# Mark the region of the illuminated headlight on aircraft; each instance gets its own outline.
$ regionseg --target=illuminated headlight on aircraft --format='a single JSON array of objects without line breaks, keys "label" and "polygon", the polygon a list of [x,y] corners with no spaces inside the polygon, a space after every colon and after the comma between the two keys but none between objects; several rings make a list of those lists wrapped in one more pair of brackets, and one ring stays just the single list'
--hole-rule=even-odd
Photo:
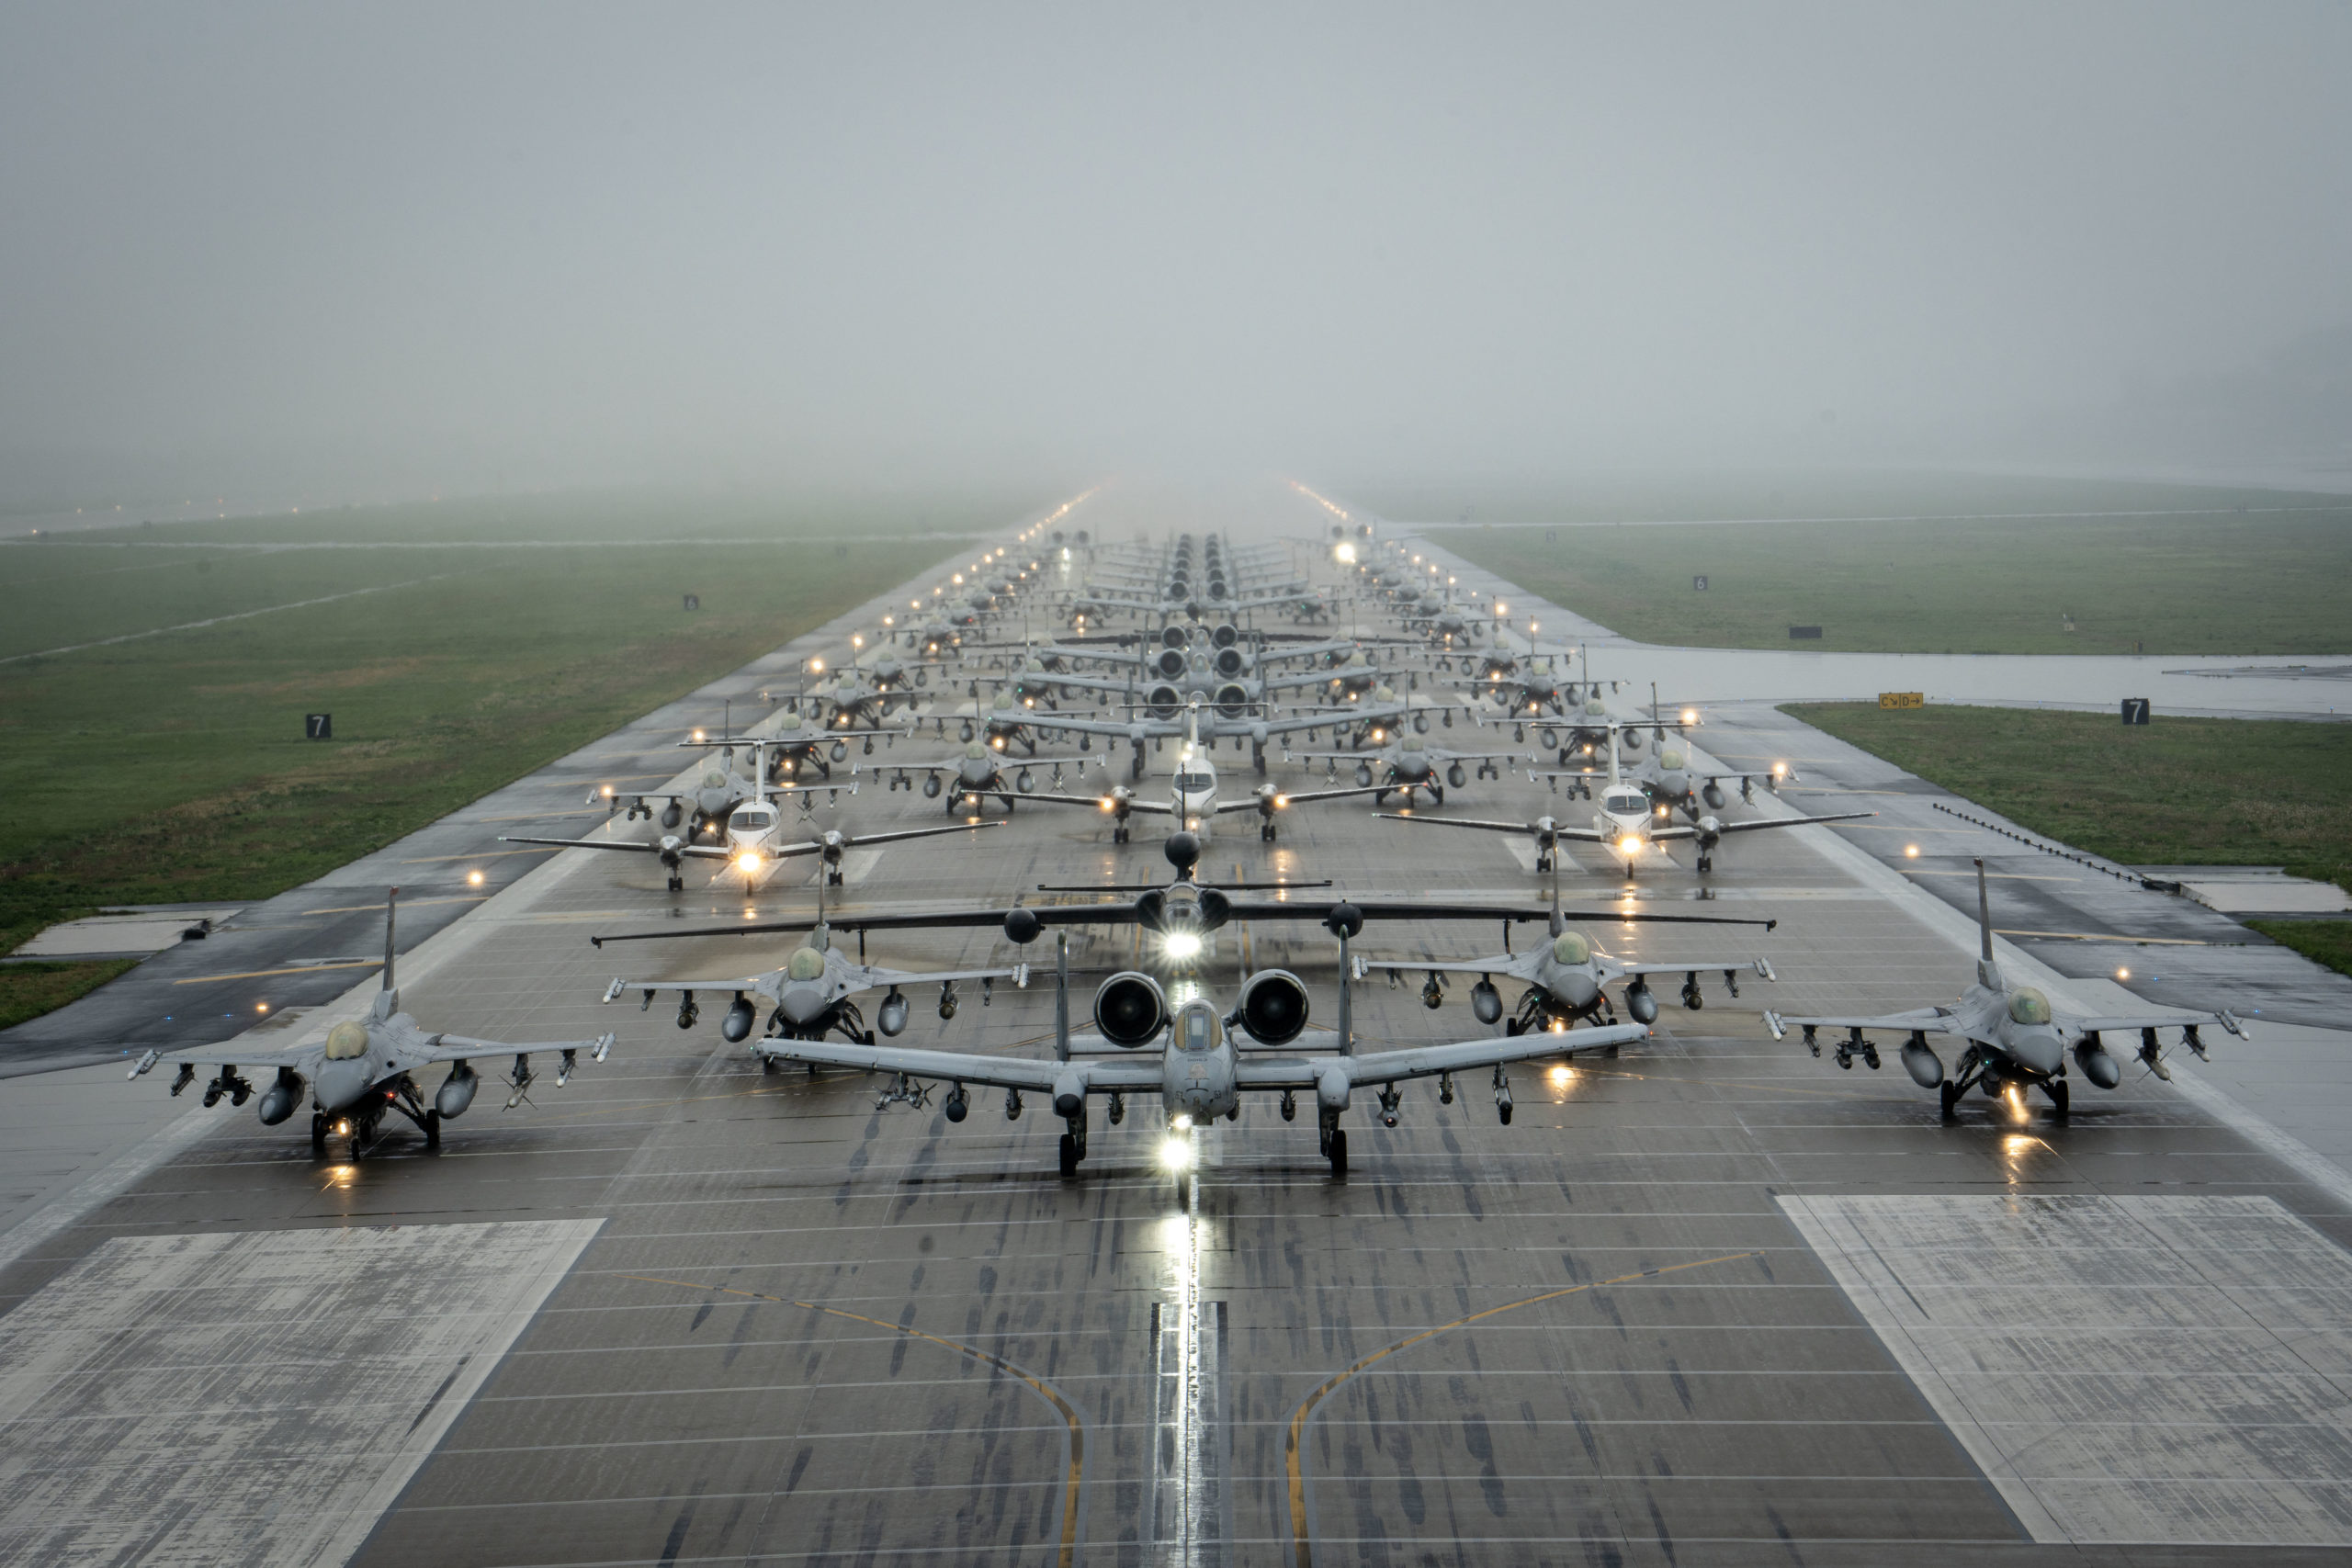
[{"label": "illuminated headlight on aircraft", "polygon": [[736,858],[735,865],[738,870],[747,874],[754,874],[760,869],[762,863],[761,857],[757,852],[748,852]]},{"label": "illuminated headlight on aircraft", "polygon": [[1198,957],[1203,948],[1202,939],[1195,933],[1185,931],[1175,931],[1168,934],[1163,940],[1163,952],[1168,958],[1181,962]]},{"label": "illuminated headlight on aircraft", "polygon": [[705,739],[705,731],[700,728],[695,728],[691,733],[692,740],[698,743]]},{"label": "illuminated headlight on aircraft", "polygon": [[1681,719],[1682,723],[1689,725],[1696,724],[1698,716],[1694,709],[1685,709],[1682,713]]},{"label": "illuminated headlight on aircraft", "polygon": [[1277,795],[1272,797],[1272,803],[1274,808],[1279,809],[1285,808],[1289,803],[1287,795]]},{"label": "illuminated headlight on aircraft", "polygon": [[1629,834],[1621,838],[1617,846],[1620,852],[1630,856],[1637,852],[1643,844],[1639,837]]},{"label": "illuminated headlight on aircraft", "polygon": [[824,661],[820,659],[811,659],[808,668],[812,673],[822,673],[825,668]]},{"label": "illuminated headlight on aircraft", "polygon": [[1666,818],[1669,810],[1666,806],[1660,805],[1655,808],[1655,815],[1661,818]]},{"label": "illuminated headlight on aircraft", "polygon": [[1186,1114],[1179,1114],[1172,1119],[1171,1127],[1178,1132],[1185,1132],[1190,1130],[1193,1125],[1192,1118]]},{"label": "illuminated headlight on aircraft", "polygon": [[602,787],[601,794],[603,797],[609,799],[614,796],[615,792],[612,786],[606,785]]},{"label": "illuminated headlight on aircraft", "polygon": [[1106,797],[1099,800],[1099,806],[1102,810],[1107,813],[1115,811],[1116,802],[1114,798]]},{"label": "illuminated headlight on aircraft", "polygon": [[1787,763],[1781,761],[1776,761],[1771,770],[1773,774],[1776,778],[1785,776],[1788,771]]},{"label": "illuminated headlight on aircraft", "polygon": [[1343,564],[1354,564],[1358,558],[1356,548],[1351,543],[1341,543],[1336,547],[1334,554],[1337,560]]},{"label": "illuminated headlight on aircraft", "polygon": [[1555,1017],[1549,1022],[1549,1032],[1555,1033],[1566,1033],[1566,1024],[1565,1021]]}]

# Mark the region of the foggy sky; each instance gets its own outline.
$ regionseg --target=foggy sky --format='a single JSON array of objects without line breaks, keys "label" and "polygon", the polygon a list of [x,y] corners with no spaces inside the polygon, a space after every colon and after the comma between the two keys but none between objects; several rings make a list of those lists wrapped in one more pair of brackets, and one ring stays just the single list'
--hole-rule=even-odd
[{"label": "foggy sky", "polygon": [[1192,468],[1351,476],[1535,471],[1659,460],[1991,456],[2049,411],[2126,405],[2173,385],[2237,376],[2352,318],[2352,10],[2339,5],[1589,7],[1106,7],[92,6],[60,3],[0,16],[0,502],[63,470],[293,476],[371,492],[694,477],[909,479]]}]

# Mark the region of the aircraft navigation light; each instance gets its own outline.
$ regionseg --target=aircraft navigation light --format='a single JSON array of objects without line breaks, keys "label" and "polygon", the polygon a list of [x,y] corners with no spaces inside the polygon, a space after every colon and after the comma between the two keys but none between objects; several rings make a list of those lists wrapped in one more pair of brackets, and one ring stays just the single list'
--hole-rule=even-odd
[{"label": "aircraft navigation light", "polygon": [[1917,858],[1919,854],[1919,848],[1915,844],[1905,845],[1905,858]]},{"label": "aircraft navigation light", "polygon": [[1200,936],[1185,931],[1169,933],[1164,942],[1164,952],[1169,958],[1178,961],[1189,960],[1199,956],[1202,945]]},{"label": "aircraft navigation light", "polygon": [[1180,1171],[1188,1168],[1191,1162],[1192,1153],[1189,1141],[1181,1137],[1171,1137],[1164,1141],[1160,1150],[1160,1162],[1171,1171]]},{"label": "aircraft navigation light", "polygon": [[481,886],[484,881],[484,874],[477,869],[469,872],[467,875],[468,885],[471,886]]}]

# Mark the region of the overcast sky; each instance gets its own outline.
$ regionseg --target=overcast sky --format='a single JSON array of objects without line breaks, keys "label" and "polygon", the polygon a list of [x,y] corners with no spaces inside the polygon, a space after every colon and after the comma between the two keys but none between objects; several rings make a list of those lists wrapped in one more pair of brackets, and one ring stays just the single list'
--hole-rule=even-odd
[{"label": "overcast sky", "polygon": [[997,6],[85,6],[57,1],[0,17],[0,448],[34,473],[57,452],[315,477],[347,472],[354,491],[823,472],[843,479],[1194,468],[1352,476],[1495,471],[1959,442],[2025,412],[2245,366],[2352,317],[2352,7],[2338,4],[1363,7]]}]

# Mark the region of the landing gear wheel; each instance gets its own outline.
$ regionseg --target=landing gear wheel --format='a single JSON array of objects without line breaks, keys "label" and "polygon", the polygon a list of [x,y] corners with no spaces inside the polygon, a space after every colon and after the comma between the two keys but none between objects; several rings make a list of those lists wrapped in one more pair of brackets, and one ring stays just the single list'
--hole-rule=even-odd
[{"label": "landing gear wheel", "polygon": [[1062,1179],[1070,1179],[1077,1175],[1080,1159],[1074,1136],[1067,1132],[1060,1135],[1058,1150],[1059,1172]]},{"label": "landing gear wheel", "polygon": [[1511,1123],[1514,1108],[1511,1104],[1506,1103],[1498,1107],[1498,1114],[1500,1124],[1507,1126]]},{"label": "landing gear wheel", "polygon": [[428,1148],[439,1148],[441,1142],[441,1115],[437,1109],[425,1111],[422,1122],[425,1144]]},{"label": "landing gear wheel", "polygon": [[1430,785],[1430,790],[1434,806],[1441,807],[1444,804],[1444,792],[1442,786]]},{"label": "landing gear wheel", "polygon": [[1523,1032],[1522,1026],[1517,1019],[1511,1019],[1505,1021],[1505,1031],[1506,1036],[1516,1036]]},{"label": "landing gear wheel", "polygon": [[1701,855],[1696,861],[1696,869],[1701,874],[1707,874],[1712,872],[1712,857],[1705,855]]},{"label": "landing gear wheel", "polygon": [[1344,1129],[1336,1129],[1330,1134],[1329,1153],[1331,1172],[1334,1177],[1343,1177],[1347,1171],[1347,1136]]},{"label": "landing gear wheel", "polygon": [[2069,1087],[2065,1079],[2051,1079],[2043,1087],[2051,1100],[2053,1117],[2065,1120],[2069,1113]]},{"label": "landing gear wheel", "polygon": [[684,880],[681,874],[673,874],[667,881],[667,891],[673,893],[684,892]]},{"label": "landing gear wheel", "polygon": [[1956,1081],[1947,1079],[1939,1088],[1940,1109],[1942,1119],[1951,1120],[1955,1119],[1955,1108],[1963,1092]]},{"label": "landing gear wheel", "polygon": [[327,1120],[323,1114],[314,1112],[311,1124],[311,1145],[314,1156],[324,1156],[327,1133]]}]

